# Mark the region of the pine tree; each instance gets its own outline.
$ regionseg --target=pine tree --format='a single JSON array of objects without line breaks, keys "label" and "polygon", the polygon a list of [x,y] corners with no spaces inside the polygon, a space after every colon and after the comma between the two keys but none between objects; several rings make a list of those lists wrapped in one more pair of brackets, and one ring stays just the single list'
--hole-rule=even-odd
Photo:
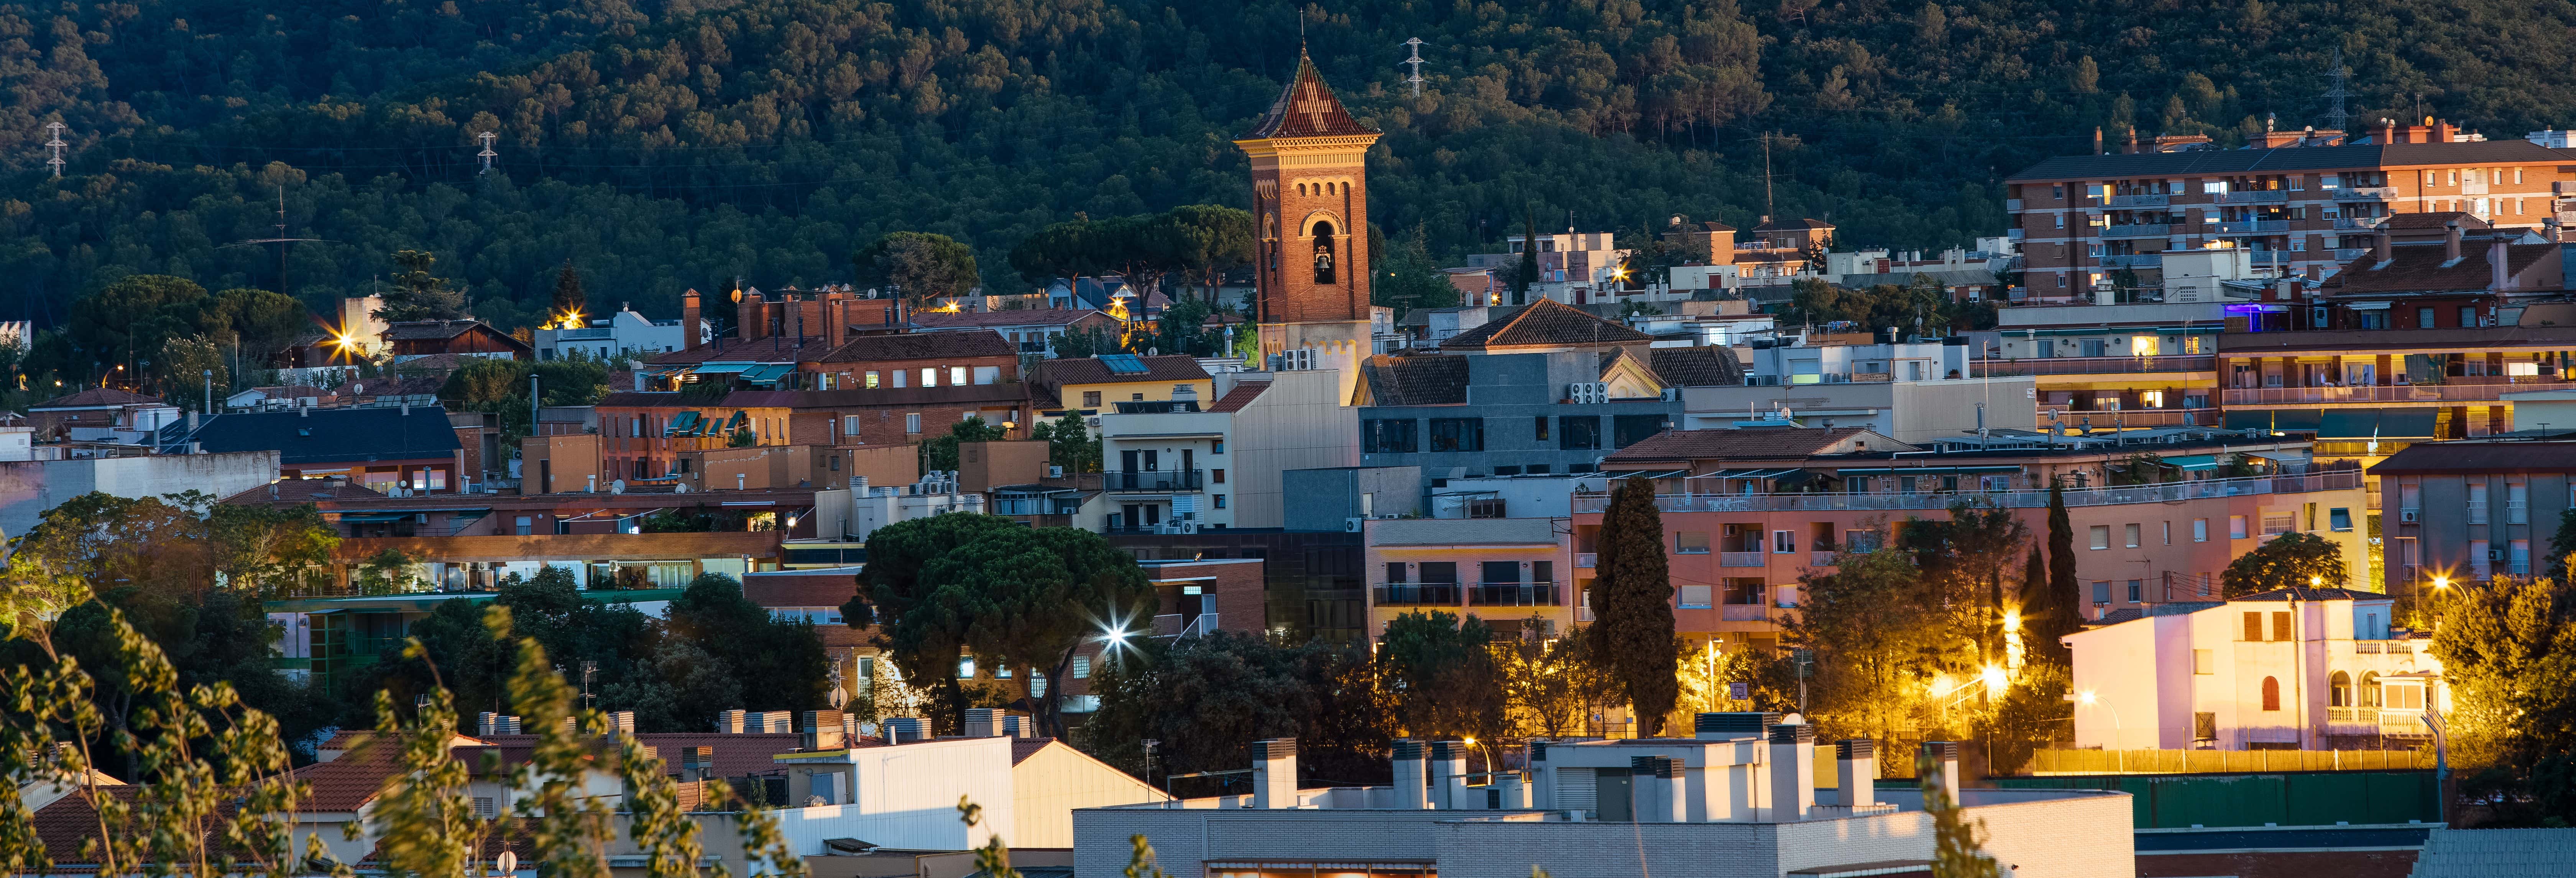
[{"label": "pine tree", "polygon": [[558,272],[552,298],[553,316],[558,321],[587,311],[587,298],[580,277],[568,258]]},{"label": "pine tree", "polygon": [[1633,477],[1615,488],[1600,530],[1596,569],[1593,629],[1631,703],[1640,736],[1654,736],[1679,695],[1672,657],[1675,636],[1668,563],[1662,544],[1663,529],[1651,481]]},{"label": "pine tree", "polygon": [[2047,628],[2040,632],[2053,644],[2060,635],[2072,633],[2080,627],[2082,598],[2076,572],[2072,527],[2064,502],[2062,485],[2052,481],[2048,517],[2048,589],[2050,613]]}]

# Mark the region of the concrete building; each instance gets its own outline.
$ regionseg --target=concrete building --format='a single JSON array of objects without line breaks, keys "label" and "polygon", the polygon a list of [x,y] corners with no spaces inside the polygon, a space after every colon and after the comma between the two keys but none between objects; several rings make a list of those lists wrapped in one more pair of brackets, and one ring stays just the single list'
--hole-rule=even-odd
[{"label": "concrete building", "polygon": [[[617,357],[647,358],[654,355],[679,351],[689,347],[682,320],[654,321],[622,306],[619,310],[603,318],[586,320],[584,325],[566,328],[540,328],[532,331],[533,347],[537,360],[564,359],[579,356],[595,362]],[[700,342],[706,341],[704,322],[699,320]]]},{"label": "concrete building", "polygon": [[1336,398],[1341,378],[1332,370],[1220,373],[1210,383],[1221,395],[1204,404],[1190,388],[1173,386],[1170,400],[1120,401],[1098,418],[1105,473],[1100,475],[1101,526],[1121,532],[1147,533],[1187,532],[1201,528],[1282,527],[1285,516],[1282,472],[1355,463],[1358,433],[1352,408]]},{"label": "concrete building", "polygon": [[[1529,281],[1529,295],[1573,305],[1612,299],[1619,288],[1643,286],[1645,278],[1627,278],[1621,273],[1631,251],[1616,247],[1611,232],[1581,233],[1569,227],[1565,233],[1508,236],[1506,252],[1495,254],[1472,254],[1467,257],[1469,269],[1514,270],[1521,264],[1523,251],[1534,248],[1539,273]],[[1499,305],[1525,305],[1531,302],[1515,301],[1509,285],[1498,285]]]},{"label": "concrete building", "polygon": [[894,486],[865,486],[851,492],[853,509],[846,534],[848,538],[864,542],[868,535],[878,529],[898,522],[931,517],[952,512],[983,513],[986,509],[986,496],[979,493],[960,493],[953,481],[935,473],[933,478],[917,484]]},{"label": "concrete building", "polygon": [[2232,309],[2245,307],[2213,300],[2118,304],[2028,305],[1998,311],[2000,343],[1993,357],[1972,362],[1972,374],[1982,377],[2027,376],[2033,380],[2038,421],[2062,426],[2121,427],[2211,426],[2220,423],[2216,350]]},{"label": "concrete building", "polygon": [[1925,442],[1944,437],[1976,434],[1979,429],[2031,431],[2039,427],[2030,399],[2038,393],[2031,377],[1999,377],[1946,380],[1691,387],[1682,389],[1682,429],[1703,430],[1858,427],[1908,442]]},{"label": "concrete building", "polygon": [[1193,399],[1208,403],[1216,398],[1210,376],[1195,358],[1182,355],[1148,356],[1113,354],[1098,357],[1057,359],[1042,363],[1032,371],[1031,386],[1055,405],[1041,404],[1041,415],[1057,416],[1068,410],[1094,415],[1113,411],[1115,402],[1168,402],[1185,389]]},{"label": "concrete building", "polygon": [[26,425],[32,428],[37,438],[46,441],[80,440],[137,443],[149,441],[145,434],[179,420],[181,409],[157,398],[115,388],[104,387],[81,391],[31,405],[26,411]]},{"label": "concrete building", "polygon": [[501,359],[532,359],[535,350],[527,343],[482,321],[470,319],[395,322],[387,324],[382,336],[397,364],[425,357],[441,355]]},{"label": "concrete building", "polygon": [[[1131,836],[1142,835],[1157,853],[1159,867],[1177,878],[1285,878],[1319,873],[1461,878],[1521,878],[1538,870],[1567,878],[1670,874],[1732,877],[1930,875],[1934,839],[1921,792],[1840,781],[1826,789],[1817,766],[1824,751],[1809,726],[1762,714],[1701,714],[1696,738],[1532,742],[1528,772],[1505,772],[1472,785],[1466,742],[1397,740],[1393,755],[1395,784],[1379,787],[1297,788],[1293,739],[1255,741],[1253,794],[1084,810],[1074,812],[1074,878],[1113,878],[1128,865]],[[2129,795],[2102,791],[1963,789],[1956,783],[1956,743],[1935,742],[1937,785],[1963,807],[1962,817],[1985,826],[1985,850],[2012,874],[2034,878],[2135,876]],[[1875,777],[1876,749],[1865,740],[1832,744],[1836,776]]]},{"label": "concrete building", "polygon": [[2379,581],[2388,593],[2414,596],[2439,585],[2490,580],[2496,576],[2560,576],[2560,561],[2547,557],[2565,511],[2576,504],[2576,442],[2499,436],[2495,439],[2415,444],[2391,455],[2368,469],[2375,479],[2388,567]]},{"label": "concrete building", "polygon": [[483,428],[478,425],[459,427],[442,408],[398,406],[223,413],[198,423],[174,423],[156,440],[166,449],[191,449],[212,453],[263,451],[278,453],[279,475],[292,479],[315,479],[337,476],[380,493],[473,493],[480,487],[475,480],[485,468],[474,452],[482,447]]},{"label": "concrete building", "polygon": [[132,500],[198,490],[219,498],[267,484],[278,477],[280,453],[270,450],[184,455],[146,455],[40,460],[15,459],[0,462],[0,533],[24,535],[40,521],[44,514],[66,502],[94,491]]},{"label": "concrete building", "polygon": [[2449,705],[2440,661],[2429,652],[2430,632],[2391,628],[2395,602],[2385,594],[2336,588],[2297,588],[2224,599],[2186,600],[2121,613],[2064,638],[2072,652],[2075,746],[2111,749],[2409,749],[2433,737],[2421,717]]},{"label": "concrete building", "polygon": [[1520,636],[1533,619],[1537,629],[1525,633],[1544,640],[1570,629],[1575,620],[1570,607],[1571,589],[1562,574],[1570,572],[1566,520],[1553,518],[1416,518],[1368,520],[1365,524],[1367,568],[1375,573],[1369,592],[1368,637],[1382,637],[1388,622],[1403,613],[1435,610],[1479,618],[1502,638]]}]

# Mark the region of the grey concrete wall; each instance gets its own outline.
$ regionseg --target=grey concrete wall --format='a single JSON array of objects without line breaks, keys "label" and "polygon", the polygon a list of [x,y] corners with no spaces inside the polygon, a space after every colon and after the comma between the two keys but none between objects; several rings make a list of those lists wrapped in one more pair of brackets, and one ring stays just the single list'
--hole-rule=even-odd
[{"label": "grey concrete wall", "polygon": [[16,537],[33,528],[48,511],[73,498],[95,491],[126,498],[154,497],[193,490],[221,499],[276,480],[281,456],[276,450],[211,454],[43,461],[0,462],[0,536]]},{"label": "grey concrete wall", "polygon": [[1285,512],[1284,525],[1289,530],[1341,530],[1348,518],[1362,516],[1361,494],[1374,495],[1368,507],[1375,515],[1399,515],[1422,512],[1422,474],[1420,466],[1391,467],[1344,467],[1285,471],[1281,474]]},{"label": "grey concrete wall", "polygon": [[[1566,474],[1578,466],[1590,467],[1617,449],[1615,415],[1658,415],[1678,428],[1683,405],[1678,401],[1630,400],[1581,405],[1559,403],[1567,384],[1602,380],[1595,352],[1576,355],[1511,354],[1470,357],[1467,404],[1456,406],[1385,406],[1358,409],[1358,419],[1416,419],[1416,453],[1362,453],[1361,463],[1366,466],[1419,466],[1427,480],[1492,474],[1495,466],[1548,465],[1551,474]],[[1438,418],[1483,418],[1484,450],[1480,452],[1430,452],[1430,419]],[[1599,447],[1594,449],[1562,449],[1560,417],[1599,416]],[[1539,416],[1552,419],[1549,439],[1537,440],[1534,423]]]}]

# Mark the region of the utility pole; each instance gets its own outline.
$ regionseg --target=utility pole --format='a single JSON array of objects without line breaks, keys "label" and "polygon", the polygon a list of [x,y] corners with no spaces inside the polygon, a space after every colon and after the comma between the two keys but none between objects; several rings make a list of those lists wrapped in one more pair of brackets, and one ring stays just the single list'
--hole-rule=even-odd
[{"label": "utility pole", "polygon": [[1776,213],[1773,196],[1771,154],[1772,133],[1766,132],[1762,134],[1764,152],[1764,174],[1766,209],[1764,220],[1769,222]]},{"label": "utility pole", "polygon": [[487,174],[492,170],[494,161],[497,157],[497,153],[492,147],[497,135],[490,131],[485,131],[478,134],[477,138],[481,143],[481,149],[477,156],[481,162],[481,169],[478,174]]},{"label": "utility pole", "polygon": [[53,178],[60,178],[65,165],[64,152],[68,145],[61,136],[66,126],[58,121],[45,125],[51,136],[46,146],[51,150],[51,156],[47,163],[51,168]]},{"label": "utility pole", "polygon": [[1419,73],[1421,64],[1426,62],[1419,55],[1419,46],[1425,42],[1417,38],[1410,38],[1404,43],[1411,51],[1411,57],[1399,63],[1411,65],[1411,73],[1406,81],[1411,85],[1414,98],[1420,98],[1422,91],[1422,79]]},{"label": "utility pole", "polygon": [[282,183],[277,186],[276,222],[272,225],[276,232],[270,239],[252,239],[233,242],[222,247],[246,246],[262,244],[275,244],[277,248],[277,292],[292,295],[288,287],[287,264],[287,244],[299,242],[319,242],[326,239],[303,237],[289,237],[287,233],[287,217]]}]

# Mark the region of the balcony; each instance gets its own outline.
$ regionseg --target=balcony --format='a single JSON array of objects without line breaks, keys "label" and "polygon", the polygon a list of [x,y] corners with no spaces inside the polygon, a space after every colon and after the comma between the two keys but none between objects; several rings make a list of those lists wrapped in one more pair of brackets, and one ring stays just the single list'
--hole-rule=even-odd
[{"label": "balcony", "polygon": [[2284,204],[2288,199],[2289,192],[2285,190],[2251,190],[2220,193],[2213,197],[2216,204]]},{"label": "balcony", "polygon": [[2527,384],[2458,384],[2337,387],[2230,388],[2222,390],[2223,405],[2281,405],[2375,403],[2428,403],[2498,401],[2503,393],[2550,389],[2552,384],[2535,382]]},{"label": "balcony", "polygon": [[2166,207],[2171,203],[2171,196],[2166,194],[2131,194],[2129,195],[2115,195],[2110,198],[2108,207],[2115,208]]},{"label": "balcony", "polygon": [[2330,251],[2334,260],[2339,263],[2347,263],[2362,259],[2370,255],[2371,251],[2367,248],[2340,248]]},{"label": "balcony", "polygon": [[[2045,489],[1987,492],[1834,494],[1830,493],[1722,494],[1664,494],[1657,497],[1658,508],[1665,513],[1694,512],[1734,513],[1738,512],[1941,511],[1962,500],[1973,499],[2003,508],[2047,508],[2050,494]],[[2360,488],[2363,480],[2359,471],[2341,470],[2307,475],[2212,479],[2154,485],[2068,490],[2062,496],[2069,507],[2167,503],[2206,498],[2287,494]],[[1608,506],[1607,494],[1577,494],[1572,498],[1573,514],[1599,514]],[[1721,566],[1737,566],[1727,559],[1740,557],[1751,561],[1740,566],[1758,566],[1762,552],[1721,553]]]},{"label": "balcony", "polygon": [[2333,199],[2337,201],[2389,201],[2399,197],[2397,190],[2392,187],[2361,187],[2359,188],[2345,188],[2333,190]]},{"label": "balcony", "polygon": [[1825,550],[1811,552],[1810,566],[1819,567],[1837,566],[1840,552]]},{"label": "balcony", "polygon": [[2105,268],[2161,268],[2162,253],[2151,253],[2149,254],[2110,254],[2097,257],[2100,265]]},{"label": "balcony", "polygon": [[1575,553],[1575,567],[1587,569],[1597,567],[1597,553]]},{"label": "balcony", "polygon": [[2166,408],[2162,409],[2126,409],[2095,411],[2068,411],[2064,416],[2065,423],[2072,425],[2088,422],[2097,427],[2118,426],[2124,428],[2196,426],[2214,426],[2220,422],[2220,410],[2215,408]]},{"label": "balcony", "polygon": [[2006,237],[2010,240],[2019,241],[2024,239],[2025,235],[2025,231],[2017,227],[2007,229]]},{"label": "balcony", "polygon": [[2256,251],[2250,254],[2250,261],[2256,265],[2287,265],[2299,256],[2289,251],[2270,250],[2272,251]]},{"label": "balcony", "polygon": [[1484,583],[1468,586],[1469,606],[1520,607],[1562,606],[1563,589],[1555,582],[1522,583],[1516,582]]},{"label": "balcony", "polygon": [[1738,552],[1719,552],[1719,567],[1748,567],[1757,568],[1767,566],[1764,553],[1760,551]]},{"label": "balcony", "polygon": [[1461,589],[1458,583],[1379,583],[1372,588],[1372,605],[1379,606],[1455,606],[1460,605]]},{"label": "balcony", "polygon": [[2128,224],[2126,225],[2111,225],[2103,228],[2099,236],[2103,238],[2160,238],[2169,235],[2170,226],[2162,224]]},{"label": "balcony", "polygon": [[1112,471],[1101,474],[1106,490],[1112,492],[1139,493],[1164,493],[1197,491],[1203,489],[1203,471],[1194,469],[1177,470]]},{"label": "balcony", "polygon": [[1971,374],[1976,377],[2011,377],[2039,375],[2137,374],[2162,373],[2215,372],[2215,357],[2207,355],[2166,355],[2129,357],[2045,357],[2003,360],[1988,359],[1971,361]]},{"label": "balcony", "polygon": [[2288,231],[2288,222],[2283,220],[2260,220],[2256,221],[2223,222],[2218,224],[2216,235],[2247,235],[2284,233]]},{"label": "balcony", "polygon": [[2376,230],[2382,227],[2389,217],[2357,217],[2355,218],[2338,218],[2333,221],[2332,228],[2339,230]]},{"label": "balcony", "polygon": [[2006,208],[2008,212],[2018,212],[2024,210],[2024,201],[2021,199],[2007,199]]},{"label": "balcony", "polygon": [[1720,608],[1722,621],[1737,622],[1765,622],[1770,620],[1770,607],[1765,604],[1721,604]]}]

